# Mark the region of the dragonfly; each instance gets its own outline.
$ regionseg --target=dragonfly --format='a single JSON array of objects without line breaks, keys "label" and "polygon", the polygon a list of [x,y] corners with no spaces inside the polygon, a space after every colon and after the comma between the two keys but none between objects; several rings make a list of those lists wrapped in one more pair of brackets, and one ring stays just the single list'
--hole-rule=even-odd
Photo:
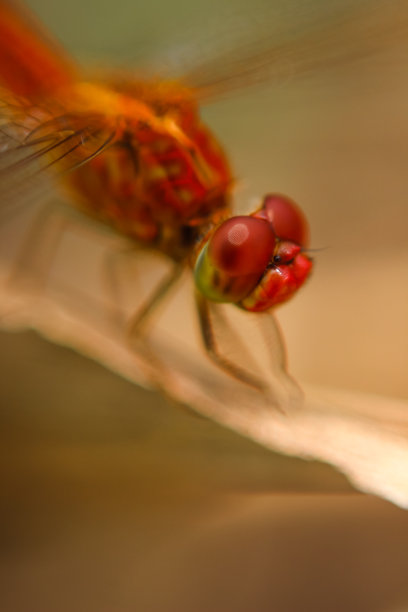
[{"label": "dragonfly", "polygon": [[[232,215],[231,200],[234,176],[223,148],[199,116],[197,92],[181,83],[152,80],[119,82],[84,80],[78,67],[47,37],[34,28],[27,15],[8,2],[2,2],[0,12],[0,81],[4,90],[3,133],[13,144],[2,148],[2,174],[56,172],[70,193],[74,204],[81,212],[126,237],[131,243],[164,253],[173,263],[171,273],[156,287],[147,301],[126,323],[129,344],[136,343],[147,321],[187,266],[194,272],[195,298],[203,341],[209,358],[231,376],[261,392],[268,390],[268,383],[235,363],[220,352],[211,322],[209,303],[231,303],[246,311],[263,313],[292,298],[309,276],[313,263],[307,252],[309,231],[306,217],[297,204],[285,195],[268,194],[251,215]],[[10,149],[19,157],[9,163]],[[39,237],[35,249],[40,248]]]},{"label": "dragonfly", "polygon": [[[274,192],[267,194],[249,215],[233,215],[232,198],[236,179],[220,142],[199,117],[199,104],[275,77],[271,66],[283,59],[275,78],[290,78],[293,69],[306,75],[317,69],[329,69],[361,56],[361,34],[366,38],[366,54],[373,54],[391,36],[403,39],[407,32],[404,19],[383,20],[370,30],[362,28],[354,13],[284,42],[269,41],[261,53],[250,53],[232,64],[229,56],[190,71],[183,80],[138,79],[122,73],[90,79],[21,5],[0,1],[0,77],[2,110],[0,168],[3,219],[17,213],[20,189],[27,198],[43,188],[44,177],[54,177],[71,197],[72,208],[90,222],[124,239],[127,249],[140,259],[146,251],[162,254],[169,263],[169,270],[138,309],[123,317],[119,308],[114,314],[125,334],[100,334],[87,345],[89,332],[57,313],[25,313],[25,323],[70,344],[63,331],[69,327],[77,346],[133,379],[134,361],[139,360],[152,385],[199,408],[203,413],[280,450],[309,454],[304,433],[311,423],[317,427],[324,412],[326,398],[311,405],[288,374],[284,345],[274,318],[275,308],[294,296],[310,275],[313,266],[307,217],[290,197]],[[192,270],[196,308],[208,361],[216,366],[207,373],[190,356],[149,342],[149,328],[184,270]],[[49,212],[35,221],[19,254],[17,274],[23,274],[39,251],[44,264],[34,279],[40,293],[46,283],[49,265],[61,236],[52,230]],[[251,334],[242,340],[225,315],[224,304],[258,326],[268,353],[268,365],[262,369],[250,350],[255,343]],[[108,261],[106,272],[109,289],[114,296],[119,285],[115,258]],[[320,456],[314,439],[314,455],[340,464],[333,440]],[[341,413],[336,428],[340,432],[346,411],[339,398],[328,400]],[[304,405],[303,416],[280,419],[280,413]],[[368,434],[364,417],[353,430],[363,438]],[[395,468],[390,442],[388,472]],[[395,406],[395,422],[402,420],[400,406]],[[131,351],[119,347],[123,339]]]}]

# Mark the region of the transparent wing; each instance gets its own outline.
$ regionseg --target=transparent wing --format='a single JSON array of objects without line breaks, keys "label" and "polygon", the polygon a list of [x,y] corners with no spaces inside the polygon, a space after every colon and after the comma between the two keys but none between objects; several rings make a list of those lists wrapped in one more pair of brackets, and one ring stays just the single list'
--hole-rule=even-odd
[{"label": "transparent wing", "polygon": [[240,15],[237,11],[220,16],[216,23],[211,23],[205,34],[198,32],[190,38],[195,44],[180,45],[180,50],[170,48],[162,67],[158,64],[158,72],[173,74],[194,88],[201,99],[213,99],[259,84],[280,84],[296,78],[303,78],[317,72],[337,70],[346,64],[369,58],[375,59],[382,50],[397,46],[407,48],[408,32],[408,7],[402,0],[360,0],[328,3],[305,2],[267,3],[258,12],[255,6],[253,12]]},{"label": "transparent wing", "polygon": [[96,156],[110,144],[115,134],[114,128],[108,125],[104,117],[88,115],[74,115],[61,108],[50,110],[39,105],[32,105],[3,91],[0,95],[2,102],[0,108],[0,221],[17,212],[24,206],[45,195],[52,178],[72,170],[85,163]]},{"label": "transparent wing", "polygon": [[59,171],[69,171],[88,161],[100,153],[111,142],[115,131],[109,126],[105,117],[91,114],[74,115],[59,105],[51,110],[39,104],[33,105],[10,95],[4,91],[0,91],[0,147],[0,167],[2,180],[9,173],[24,171],[29,176],[53,166]]},{"label": "transparent wing", "polygon": [[[70,171],[87,162],[101,152],[113,140],[114,132],[107,131],[104,119],[100,117],[84,116],[78,116],[67,114],[62,115],[48,119],[38,121],[38,125],[31,130],[17,143],[1,153],[1,168],[3,172],[11,174],[14,172],[25,171],[30,175],[56,166],[58,171]],[[16,123],[4,124],[5,132],[15,127]]]},{"label": "transparent wing", "polygon": [[64,104],[55,100],[55,92],[62,87],[67,87],[74,82],[77,71],[75,64],[23,6],[14,1],[2,0],[0,4],[0,126],[0,194],[1,200],[0,215],[15,211],[27,198],[32,201],[35,195],[41,193],[46,181],[44,170],[52,169],[58,172],[68,171],[87,161],[99,153],[110,141],[113,135],[104,118],[88,114],[76,115],[68,112],[69,98]]}]

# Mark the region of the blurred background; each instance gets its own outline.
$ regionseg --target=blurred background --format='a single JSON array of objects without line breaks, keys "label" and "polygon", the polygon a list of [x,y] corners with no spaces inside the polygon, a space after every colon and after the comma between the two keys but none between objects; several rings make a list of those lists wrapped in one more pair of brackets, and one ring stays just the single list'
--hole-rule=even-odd
[{"label": "blurred background", "polygon": [[[325,465],[282,457],[126,381],[68,349],[49,344],[32,332],[0,335],[0,418],[3,528],[1,552],[2,609],[12,612],[84,609],[97,612],[241,610],[357,610],[397,612],[408,610],[407,561],[408,520],[404,512],[383,501],[352,492],[344,477]],[[286,193],[301,203],[310,221],[317,268],[311,281],[299,296],[279,312],[293,375],[304,382],[404,398],[408,397],[407,246],[407,203],[406,159],[408,138],[406,65],[408,48],[394,43],[391,28],[387,50],[297,77],[297,62],[285,57],[275,87],[247,89],[207,106],[202,114],[229,151],[238,180],[237,209],[249,208],[254,199],[271,190]],[[313,30],[348,3],[232,1],[116,3],[72,0],[65,5],[47,0],[30,0],[30,6],[76,58],[96,67],[154,65],[159,70],[177,73],[180,66],[220,55],[247,40]],[[350,9],[361,7],[380,18],[388,4],[366,0],[348,4]]]}]

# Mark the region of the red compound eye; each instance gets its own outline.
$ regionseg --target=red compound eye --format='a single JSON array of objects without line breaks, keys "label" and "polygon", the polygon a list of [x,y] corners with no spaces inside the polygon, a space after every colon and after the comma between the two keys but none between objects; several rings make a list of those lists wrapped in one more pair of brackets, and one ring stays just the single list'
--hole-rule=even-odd
[{"label": "red compound eye", "polygon": [[275,236],[271,225],[265,220],[247,216],[237,216],[226,221],[219,226],[210,240],[208,254],[213,265],[220,270],[233,276],[263,273],[274,252],[275,244]]},{"label": "red compound eye", "polygon": [[262,207],[256,215],[267,220],[272,226],[276,236],[283,240],[288,240],[304,247],[308,246],[309,242],[309,227],[305,216],[299,207],[288,197],[281,195],[267,195],[264,200]]}]

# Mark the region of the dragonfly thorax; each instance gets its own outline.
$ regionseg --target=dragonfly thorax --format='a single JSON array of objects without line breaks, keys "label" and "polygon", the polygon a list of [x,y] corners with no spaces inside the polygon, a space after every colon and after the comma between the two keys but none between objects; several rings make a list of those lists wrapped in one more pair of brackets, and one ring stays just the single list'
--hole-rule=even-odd
[{"label": "dragonfly thorax", "polygon": [[[216,219],[227,210],[232,182],[231,172],[223,150],[208,128],[202,124],[193,104],[179,102],[166,106],[159,106],[156,99],[140,102],[118,91],[115,100],[115,106],[122,105],[122,113],[116,116],[115,135],[109,147],[96,157],[70,174],[69,183],[85,211],[132,238],[165,251],[175,258],[179,258],[180,244],[172,248],[181,235],[194,235],[199,232],[200,226],[208,224],[212,217]],[[186,250],[191,249],[191,245],[186,243]],[[140,107],[144,111],[138,116]]]}]

